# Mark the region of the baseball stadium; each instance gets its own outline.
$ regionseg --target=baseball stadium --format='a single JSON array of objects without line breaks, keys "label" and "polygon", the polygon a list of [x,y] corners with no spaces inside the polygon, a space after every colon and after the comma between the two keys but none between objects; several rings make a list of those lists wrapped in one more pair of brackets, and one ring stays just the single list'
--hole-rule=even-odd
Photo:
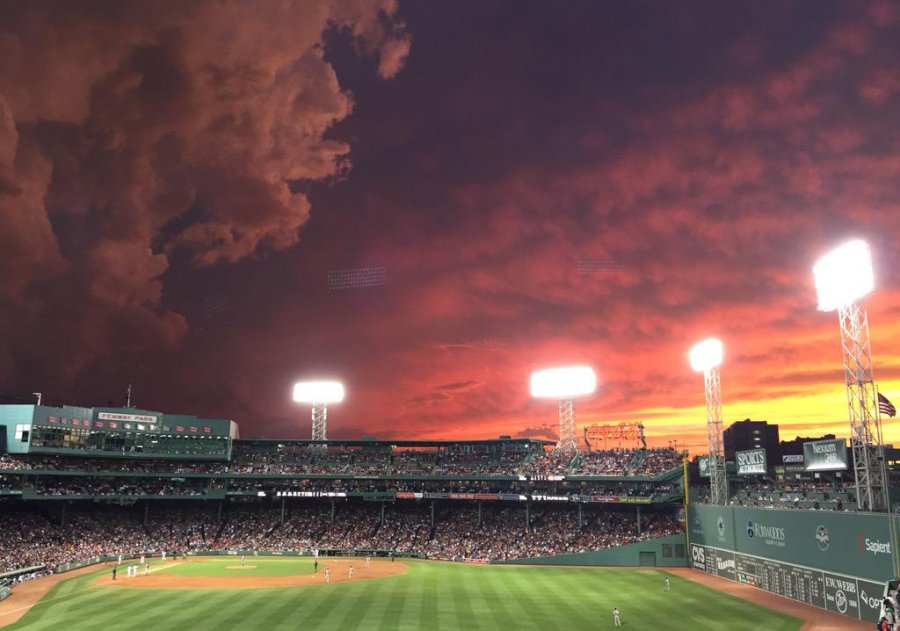
[{"label": "baseball stadium", "polygon": [[[0,625],[9,629],[179,628],[236,629],[607,628],[617,624],[633,628],[790,630],[867,628],[884,614],[896,589],[892,517],[849,508],[853,488],[834,476],[827,492],[820,477],[805,474],[823,464],[812,456],[793,474],[785,508],[773,508],[758,480],[733,491],[727,506],[713,504],[708,459],[691,462],[674,448],[645,448],[640,426],[593,426],[574,451],[532,438],[462,441],[292,440],[240,439],[237,422],[136,409],[5,405],[0,408],[0,576],[3,580]],[[597,438],[625,438],[621,447],[596,448]],[[745,473],[727,462],[734,486]],[[785,471],[765,468],[777,481]]]}]

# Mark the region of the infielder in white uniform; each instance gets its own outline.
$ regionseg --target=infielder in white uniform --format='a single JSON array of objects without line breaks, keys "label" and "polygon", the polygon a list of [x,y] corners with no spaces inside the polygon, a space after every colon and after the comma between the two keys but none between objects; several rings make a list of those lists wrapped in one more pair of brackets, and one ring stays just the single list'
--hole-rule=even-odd
[{"label": "infielder in white uniform", "polygon": [[351,564],[349,567],[348,575],[348,579],[352,579],[353,573],[353,567]]},{"label": "infielder in white uniform", "polygon": [[325,583],[330,583],[330,568],[326,567],[324,571],[324,577]]},{"label": "infielder in white uniform", "polygon": [[365,563],[364,567],[369,569],[370,565],[371,559],[368,555],[365,559]]}]

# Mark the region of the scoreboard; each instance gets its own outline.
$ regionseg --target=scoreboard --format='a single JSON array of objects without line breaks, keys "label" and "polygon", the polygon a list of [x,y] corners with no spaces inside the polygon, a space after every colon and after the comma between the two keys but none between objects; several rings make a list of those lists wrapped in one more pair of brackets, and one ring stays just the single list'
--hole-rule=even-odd
[{"label": "scoreboard", "polygon": [[758,588],[798,601],[861,620],[877,622],[886,585],[864,579],[824,571],[765,558],[691,543],[691,565],[696,569]]}]

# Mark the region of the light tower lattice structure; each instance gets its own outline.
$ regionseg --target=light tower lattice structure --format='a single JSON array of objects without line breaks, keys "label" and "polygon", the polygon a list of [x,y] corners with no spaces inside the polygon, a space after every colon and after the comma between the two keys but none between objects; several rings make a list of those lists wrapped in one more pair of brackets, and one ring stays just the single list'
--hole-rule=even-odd
[{"label": "light tower lattice structure", "polygon": [[575,408],[575,399],[580,396],[592,393],[596,390],[596,376],[592,368],[585,366],[570,367],[541,370],[532,374],[530,382],[532,396],[536,398],[552,398],[558,400],[559,412],[559,439],[555,449],[559,450],[575,452],[579,451],[576,435]]},{"label": "light tower lattice structure", "polygon": [[723,442],[723,430],[721,396],[720,368],[723,358],[723,346],[721,341],[715,338],[710,338],[695,345],[689,353],[690,364],[694,370],[704,374],[708,445],[711,494],[710,501],[716,505],[726,505],[728,493]]},{"label": "light tower lattice structure", "polygon": [[293,391],[293,401],[301,403],[311,404],[312,434],[312,441],[327,441],[327,404],[341,402],[344,398],[344,387],[340,382],[330,381],[308,381],[295,383]]},{"label": "light tower lattice structure", "polygon": [[573,397],[572,398],[559,399],[559,439],[555,449],[578,451],[578,445],[576,440],[575,423],[575,401]]},{"label": "light tower lattice structure", "polygon": [[879,512],[886,510],[889,504],[885,463],[882,449],[883,441],[870,341],[867,310],[860,300],[874,289],[874,276],[870,250],[864,241],[854,240],[839,246],[818,260],[814,268],[819,311],[838,311],[850,426],[850,439],[853,462],[858,510]]}]

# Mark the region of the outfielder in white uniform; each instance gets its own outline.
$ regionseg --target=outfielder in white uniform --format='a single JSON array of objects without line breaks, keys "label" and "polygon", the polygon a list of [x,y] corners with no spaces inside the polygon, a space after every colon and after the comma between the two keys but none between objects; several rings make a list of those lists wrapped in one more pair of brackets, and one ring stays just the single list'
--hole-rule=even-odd
[{"label": "outfielder in white uniform", "polygon": [[622,627],[621,623],[620,614],[619,610],[615,607],[612,612],[613,616],[614,626],[617,627]]},{"label": "outfielder in white uniform", "polygon": [[670,591],[670,581],[668,577],[666,577],[664,583],[664,589],[665,593]]}]

